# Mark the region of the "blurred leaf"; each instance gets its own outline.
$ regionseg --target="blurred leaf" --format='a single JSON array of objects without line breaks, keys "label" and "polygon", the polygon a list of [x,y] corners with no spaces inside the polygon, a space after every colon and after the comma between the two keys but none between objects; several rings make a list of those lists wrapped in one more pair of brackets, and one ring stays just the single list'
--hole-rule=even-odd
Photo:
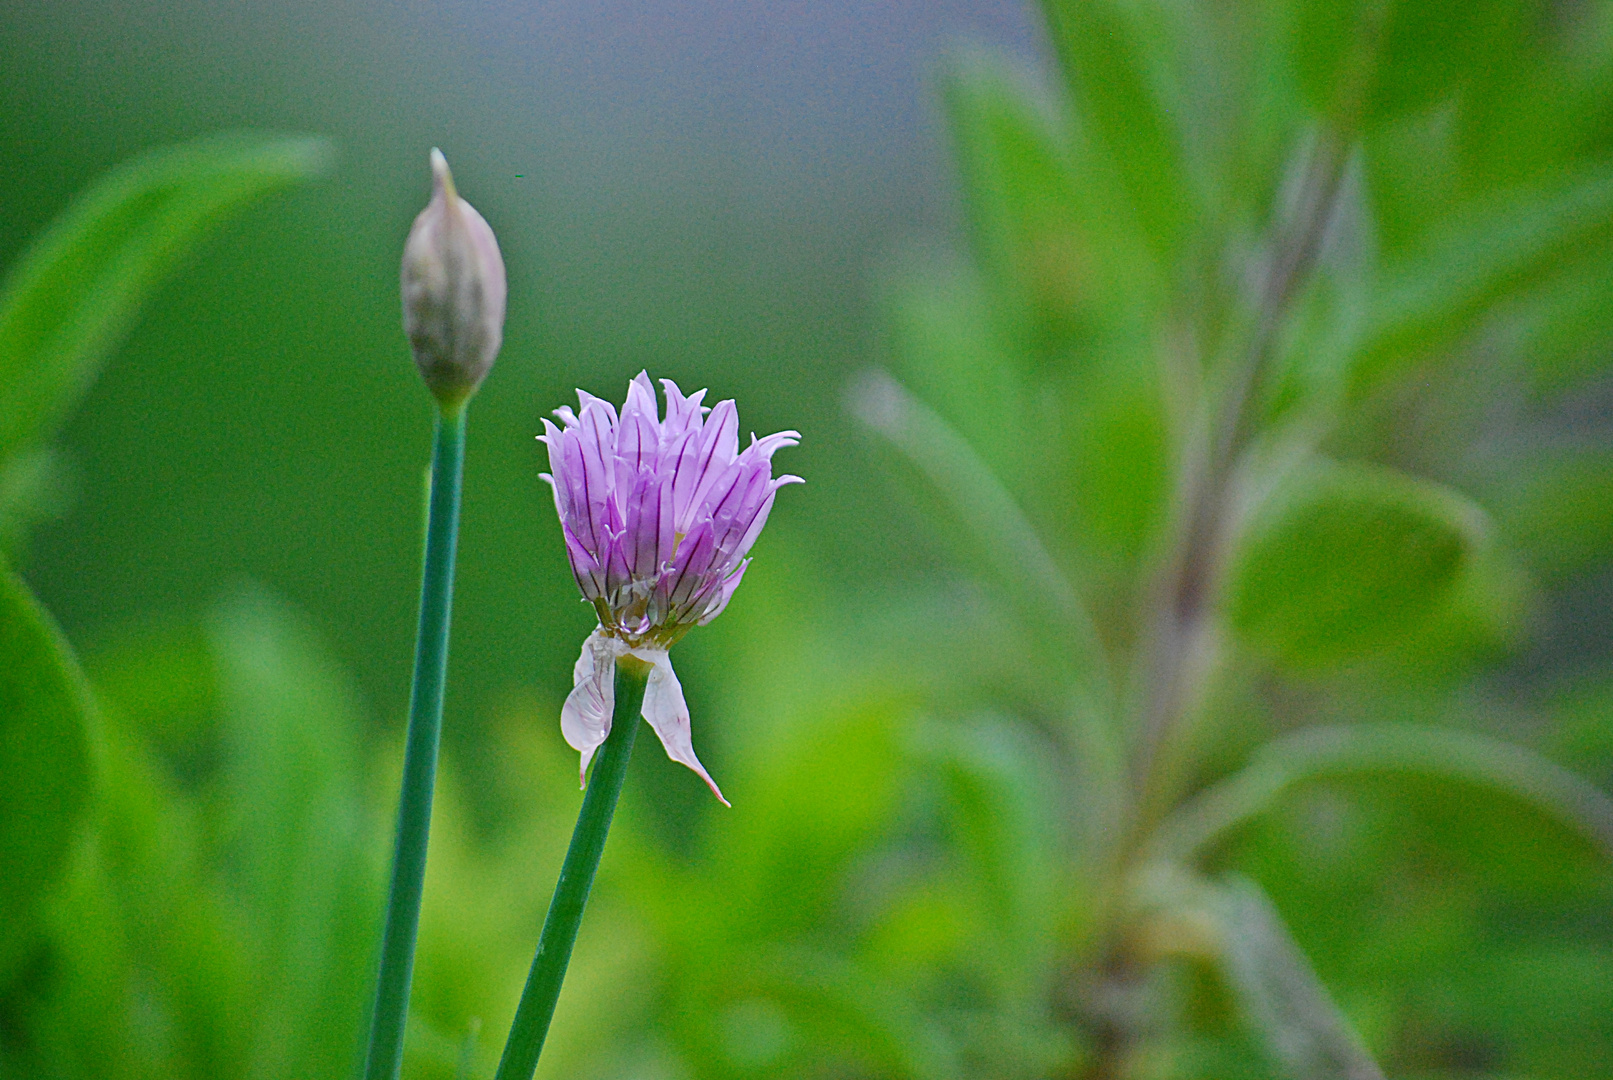
[{"label": "blurred leaf", "polygon": [[223,903],[206,864],[206,816],[201,805],[179,792],[111,707],[106,718],[107,749],[91,839],[51,912],[51,964],[31,1023],[33,1039],[52,1076],[192,1078],[240,1076],[246,1030],[240,1018],[251,1015],[257,998],[249,957],[243,955],[232,912]]},{"label": "blurred leaf", "polygon": [[1101,182],[1077,162],[1052,105],[1040,99],[1026,78],[985,54],[965,54],[953,60],[945,85],[950,130],[964,188],[977,259],[1001,312],[1004,330],[1032,355],[1051,356],[1082,345],[1108,321],[1128,313],[1150,295],[1145,252],[1128,252],[1122,230],[1104,216],[1108,205],[1093,189]]},{"label": "blurred leaf", "polygon": [[91,383],[100,364],[133,323],[139,308],[171,266],[214,224],[263,195],[320,172],[330,157],[327,145],[320,140],[238,135],[212,138],[150,152],[115,169],[75,200],[63,216],[27,250],[0,287],[0,461],[52,429]]},{"label": "blurred leaf", "polygon": [[1613,254],[1613,245],[1608,245],[1565,268],[1540,289],[1519,298],[1515,353],[1526,361],[1535,395],[1548,399],[1604,373],[1613,337]]},{"label": "blurred leaf", "polygon": [[1543,461],[1517,463],[1513,475],[1508,478],[1510,490],[1498,501],[1497,520],[1515,546],[1528,559],[1532,569],[1550,579],[1560,580],[1604,559],[1613,544],[1613,454],[1601,448],[1543,456]]},{"label": "blurred leaf", "polygon": [[1325,114],[1339,104],[1342,79],[1360,76],[1357,69],[1364,58],[1359,55],[1361,51],[1372,47],[1376,26],[1382,19],[1388,0],[1298,0],[1288,6],[1290,24],[1288,45],[1297,83],[1309,106],[1318,113]]},{"label": "blurred leaf", "polygon": [[1571,177],[1507,191],[1469,206],[1432,230],[1419,252],[1386,270],[1353,367],[1353,396],[1360,397],[1423,356],[1447,346],[1467,332],[1500,300],[1525,290],[1590,256],[1604,255],[1613,232],[1613,171],[1603,166]]},{"label": "blurred leaf", "polygon": [[1058,915],[1057,890],[1060,857],[1065,855],[1057,829],[1050,769],[1054,751],[1019,728],[1002,722],[987,722],[947,734],[936,764],[949,796],[947,802],[957,849],[967,861],[986,908],[984,923],[997,929],[989,960],[1007,989],[1026,993],[1023,982],[1045,967]]},{"label": "blurred leaf", "polygon": [[1071,91],[1082,132],[1095,146],[1117,178],[1136,220],[1161,266],[1167,268],[1187,238],[1195,209],[1195,194],[1184,158],[1181,136],[1172,118],[1180,114],[1162,92],[1157,53],[1163,49],[1163,28],[1143,21],[1148,5],[1123,4],[1109,0],[1046,0],[1045,10]]},{"label": "blurred leaf", "polygon": [[930,266],[902,276],[888,293],[888,318],[892,347],[911,386],[948,418],[986,461],[1006,475],[1022,475],[1025,443],[996,420],[1003,415],[1023,415],[1028,409],[1025,381],[1013,344],[993,321],[991,302],[982,279],[965,268]]},{"label": "blurred leaf", "polygon": [[77,476],[69,461],[58,451],[46,446],[25,451],[0,460],[0,555],[17,564],[25,553],[27,534],[36,524],[61,517],[69,510],[77,494]]},{"label": "blurred leaf", "polygon": [[1201,793],[1174,814],[1159,830],[1154,841],[1157,854],[1167,860],[1190,860],[1252,818],[1263,813],[1298,785],[1335,775],[1406,772],[1456,780],[1503,792],[1547,813],[1596,845],[1608,859],[1613,859],[1613,800],[1593,785],[1533,751],[1467,731],[1385,724],[1381,725],[1324,727],[1305,730],[1264,745],[1241,772]]},{"label": "blurred leaf", "polygon": [[1295,1080],[1382,1080],[1382,1073],[1324,987],[1274,907],[1259,886],[1245,877],[1230,877],[1214,888],[1223,932],[1222,947],[1226,972],[1252,1022],[1264,1035],[1274,1056],[1287,1066]]},{"label": "blurred leaf", "polygon": [[247,917],[248,941],[256,968],[256,1002],[250,1027],[249,1077],[292,1076],[341,1077],[354,1068],[369,987],[379,907],[379,878],[371,830],[359,804],[358,709],[355,692],[308,631],[270,598],[249,591],[222,607],[212,628],[225,721],[226,759],[219,796],[225,809],[224,866]]},{"label": "blurred leaf", "polygon": [[1254,515],[1234,561],[1228,599],[1229,622],[1246,641],[1299,666],[1314,666],[1356,658],[1395,643],[1417,630],[1448,596],[1467,558],[1483,541],[1483,514],[1457,492],[1377,466],[1319,462],[1301,470]]},{"label": "blurred leaf", "polygon": [[1418,108],[1440,99],[1471,80],[1481,77],[1511,45],[1511,38],[1521,31],[1520,4],[1513,0],[1368,0],[1359,6],[1366,10],[1381,6],[1387,9],[1387,21],[1372,72],[1372,91],[1367,102],[1370,112],[1381,118]]},{"label": "blurred leaf", "polygon": [[1028,621],[1056,631],[1060,650],[1092,698],[1107,702],[1111,691],[1108,661],[1088,610],[1059,566],[1051,558],[1036,531],[990,469],[947,423],[885,373],[872,370],[850,389],[850,407],[858,418],[887,439],[927,476],[957,512],[960,520],[972,533],[983,566],[1009,589],[1010,595]]},{"label": "blurred leaf", "polygon": [[88,802],[94,776],[91,705],[88,692],[67,643],[23,583],[0,564],[0,778],[0,852],[5,858],[0,880],[0,986],[5,985],[38,930],[36,902],[58,881],[79,819]]}]

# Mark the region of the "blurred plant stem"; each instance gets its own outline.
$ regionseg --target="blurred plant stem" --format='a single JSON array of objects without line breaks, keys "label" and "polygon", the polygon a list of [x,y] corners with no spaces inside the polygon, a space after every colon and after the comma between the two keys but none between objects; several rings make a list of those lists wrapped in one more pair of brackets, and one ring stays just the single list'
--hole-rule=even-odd
[{"label": "blurred plant stem", "polygon": [[417,643],[395,849],[374,1009],[364,1075],[366,1080],[394,1080],[399,1075],[425,869],[443,707],[465,439],[465,412],[462,404],[440,411],[435,429]]},{"label": "blurred plant stem", "polygon": [[[1138,659],[1127,827],[1109,857],[1097,960],[1102,979],[1114,992],[1102,996],[1119,1001],[1141,977],[1133,941],[1134,885],[1149,856],[1151,837],[1193,784],[1199,718],[1221,659],[1223,628],[1217,614],[1228,549],[1239,528],[1240,483],[1259,432],[1259,417],[1279,330],[1319,259],[1350,158],[1353,123],[1325,122],[1304,151],[1292,196],[1274,212],[1265,258],[1240,326],[1218,351],[1226,358],[1210,366],[1197,419],[1187,441],[1178,476],[1177,538],[1162,560],[1151,588],[1147,631]],[[1122,1076],[1144,1019],[1121,1011],[1098,1018],[1099,1053],[1091,1077]],[[1346,117],[1353,115],[1354,105],[1339,110]]]},{"label": "blurred plant stem", "polygon": [[613,720],[609,735],[599,751],[541,934],[536,954],[494,1080],[530,1080],[542,1050],[627,769],[637,731],[650,666],[624,656],[616,664]]},{"label": "blurred plant stem", "polygon": [[1188,440],[1179,477],[1177,542],[1163,561],[1154,586],[1150,627],[1140,662],[1142,696],[1133,761],[1136,800],[1121,859],[1129,859],[1183,794],[1192,755],[1192,726],[1215,670],[1220,647],[1214,615],[1227,548],[1237,529],[1238,481],[1248,449],[1259,433],[1260,414],[1279,333],[1321,256],[1348,169],[1378,61],[1387,12],[1385,3],[1368,3],[1331,99],[1307,144],[1300,150],[1291,185],[1277,194],[1263,262],[1247,304],[1248,315],[1217,350],[1225,358],[1211,366],[1212,383],[1204,387],[1204,406]]},{"label": "blurred plant stem", "polygon": [[1179,538],[1156,580],[1149,638],[1143,658],[1143,687],[1134,764],[1137,800],[1126,858],[1181,796],[1191,753],[1191,726],[1215,669],[1219,645],[1214,614],[1226,548],[1237,525],[1237,481],[1247,449],[1257,434],[1257,420],[1275,340],[1284,318],[1319,257],[1349,159],[1348,136],[1334,127],[1323,127],[1308,149],[1293,199],[1277,221],[1252,306],[1250,328],[1234,359],[1224,366],[1224,387],[1208,389],[1206,414],[1189,445],[1181,473]]}]

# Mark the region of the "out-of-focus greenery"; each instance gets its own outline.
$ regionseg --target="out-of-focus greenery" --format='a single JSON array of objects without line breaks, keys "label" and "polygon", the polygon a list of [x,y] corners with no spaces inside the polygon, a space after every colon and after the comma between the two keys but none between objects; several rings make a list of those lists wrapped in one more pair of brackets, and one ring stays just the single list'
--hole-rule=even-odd
[{"label": "out-of-focus greenery", "polygon": [[[1047,0],[1054,69],[1045,79],[978,49],[955,54],[939,83],[968,228],[955,253],[911,255],[883,282],[884,348],[845,396],[872,437],[832,469],[844,505],[883,508],[883,526],[955,561],[918,572],[826,566],[783,506],[733,609],[680,648],[702,748],[711,744],[732,812],[652,752],[637,758],[539,1075],[594,1077],[1409,1077],[1613,1077],[1613,702],[1606,649],[1613,511],[1607,396],[1613,327],[1613,7],[1609,3]],[[377,930],[399,731],[375,724],[331,650],[284,602],[247,587],[200,611],[159,611],[85,647],[82,670],[24,585],[0,586],[0,1076],[341,1077],[356,1068]],[[539,685],[475,704],[484,739],[459,741],[440,784],[405,1073],[420,1078],[488,1075],[512,1012],[578,798],[555,720],[564,685]],[[11,273],[0,332],[0,518],[14,554],[64,484],[44,439],[194,225],[316,164],[308,143],[206,143],[146,161],[102,185]]]}]

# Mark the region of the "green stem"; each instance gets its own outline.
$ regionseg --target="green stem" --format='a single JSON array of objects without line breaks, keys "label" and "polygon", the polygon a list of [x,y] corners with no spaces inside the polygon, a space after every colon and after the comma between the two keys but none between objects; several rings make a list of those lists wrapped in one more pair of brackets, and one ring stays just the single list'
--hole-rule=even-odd
[{"label": "green stem", "polygon": [[439,414],[435,432],[417,644],[395,849],[375,1002],[364,1074],[365,1080],[397,1080],[400,1070],[425,867],[444,697],[465,435],[465,415],[462,407]]},{"label": "green stem", "polygon": [[639,717],[648,671],[628,670],[638,666],[626,657],[616,665],[614,714],[611,731],[598,755],[541,935],[533,964],[494,1080],[531,1080],[547,1034],[600,856],[609,830],[639,724]]}]

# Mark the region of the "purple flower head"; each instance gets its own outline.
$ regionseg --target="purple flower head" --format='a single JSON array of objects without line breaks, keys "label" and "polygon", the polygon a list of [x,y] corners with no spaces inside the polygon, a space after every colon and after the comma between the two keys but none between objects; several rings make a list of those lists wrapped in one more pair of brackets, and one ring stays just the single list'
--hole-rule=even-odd
[{"label": "purple flower head", "polygon": [[573,575],[599,617],[599,626],[586,642],[561,719],[568,742],[582,753],[582,770],[610,730],[615,657],[632,653],[655,666],[647,685],[643,713],[672,757],[693,769],[718,791],[692,751],[683,694],[667,658],[667,649],[691,627],[709,622],[725,608],[749,564],[748,553],[766,521],[779,488],[801,480],[794,476],[772,477],[771,454],[800,440],[797,431],[778,432],[739,449],[737,412],[733,400],[703,407],[704,389],[686,397],[671,380],[662,380],[668,406],[662,419],[649,377],[643,371],[631,381],[620,416],[611,404],[579,390],[580,410],[556,409],[562,426],[543,420],[551,472],[542,477],[552,485]]}]

